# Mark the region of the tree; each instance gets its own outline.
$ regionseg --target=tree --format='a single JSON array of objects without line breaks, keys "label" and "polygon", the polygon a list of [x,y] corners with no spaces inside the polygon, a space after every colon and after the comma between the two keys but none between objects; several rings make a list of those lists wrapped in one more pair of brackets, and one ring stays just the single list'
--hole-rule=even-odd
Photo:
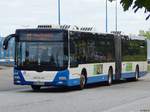
[{"label": "tree", "polygon": [[150,28],[149,31],[142,31],[144,30],[139,31],[139,35],[146,37],[148,39],[150,39]]},{"label": "tree", "polygon": [[[135,13],[140,9],[144,8],[145,9],[144,13],[148,14],[148,16],[146,18],[147,21],[150,17],[150,0],[121,0],[120,2],[123,7],[124,11],[127,11],[131,6],[132,8],[133,9]],[[109,0],[111,2],[116,0]]]},{"label": "tree", "polygon": [[147,21],[150,17],[150,0],[121,0],[121,2],[120,2],[122,5],[124,9],[124,11],[126,11],[132,6],[133,9],[135,13],[140,9],[144,8],[145,11],[143,12],[149,15],[146,17],[146,19]]}]

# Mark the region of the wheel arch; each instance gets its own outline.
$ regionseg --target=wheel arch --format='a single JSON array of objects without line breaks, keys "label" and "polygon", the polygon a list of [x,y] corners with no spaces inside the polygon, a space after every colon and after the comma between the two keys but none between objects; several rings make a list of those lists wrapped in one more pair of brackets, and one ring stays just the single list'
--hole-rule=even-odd
[{"label": "wheel arch", "polygon": [[113,74],[113,66],[109,66],[108,72],[112,71],[111,72],[112,76]]}]

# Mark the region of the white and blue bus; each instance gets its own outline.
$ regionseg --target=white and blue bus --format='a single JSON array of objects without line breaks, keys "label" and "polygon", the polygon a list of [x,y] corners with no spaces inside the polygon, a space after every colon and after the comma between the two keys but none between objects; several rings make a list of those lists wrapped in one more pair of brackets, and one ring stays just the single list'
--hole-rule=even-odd
[{"label": "white and blue bus", "polygon": [[105,82],[110,86],[114,80],[122,80],[131,79],[138,80],[138,78],[146,74],[147,70],[147,44],[145,39],[131,38],[129,36],[112,34],[97,33],[93,32],[62,29],[56,29],[50,28],[44,27],[46,28],[24,29],[17,29],[15,33],[10,35],[6,37],[2,47],[7,50],[9,40],[14,37],[15,41],[15,54],[14,77],[14,84],[19,85],[31,85],[33,90],[39,90],[43,86],[56,86],[60,87],[65,86],[79,86],[81,90],[88,84],[103,82]]}]

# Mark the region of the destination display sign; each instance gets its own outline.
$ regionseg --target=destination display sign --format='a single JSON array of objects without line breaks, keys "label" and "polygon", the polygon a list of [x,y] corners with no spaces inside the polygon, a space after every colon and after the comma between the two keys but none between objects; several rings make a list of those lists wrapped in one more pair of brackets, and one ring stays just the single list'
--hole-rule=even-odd
[{"label": "destination display sign", "polygon": [[24,33],[20,34],[19,39],[21,41],[59,41],[57,40],[62,41],[63,41],[63,33],[57,33],[51,32],[53,33]]}]

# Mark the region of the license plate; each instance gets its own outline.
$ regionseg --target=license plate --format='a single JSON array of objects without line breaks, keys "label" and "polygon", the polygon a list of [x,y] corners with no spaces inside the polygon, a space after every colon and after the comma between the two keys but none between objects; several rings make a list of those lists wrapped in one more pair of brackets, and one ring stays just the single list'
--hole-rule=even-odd
[{"label": "license plate", "polygon": [[35,82],[32,84],[37,85],[45,85],[45,83],[43,82]]}]

